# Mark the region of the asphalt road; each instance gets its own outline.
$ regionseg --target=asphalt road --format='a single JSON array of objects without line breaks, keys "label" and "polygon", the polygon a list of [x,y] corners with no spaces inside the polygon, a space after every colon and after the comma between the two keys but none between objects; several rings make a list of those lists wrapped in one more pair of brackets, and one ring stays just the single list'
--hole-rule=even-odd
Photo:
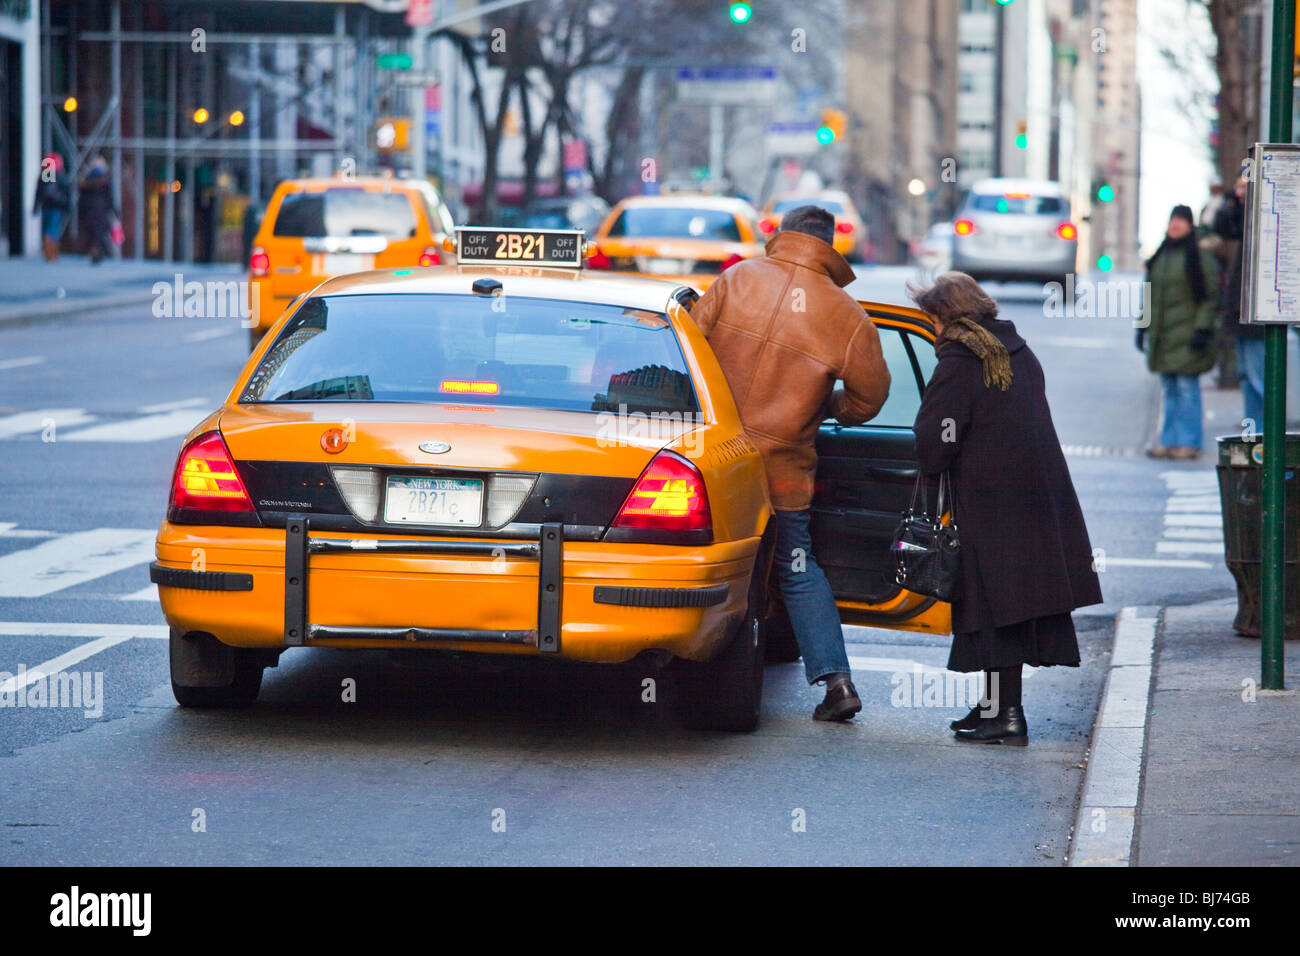
[{"label": "asphalt road", "polygon": [[[1212,463],[1162,464],[1140,456],[1158,411],[1156,387],[1133,346],[1129,320],[1045,317],[1038,289],[996,286],[1005,317],[1014,319],[1045,365],[1053,409],[1095,545],[1103,551],[1105,605],[1078,612],[1084,667],[1027,671],[1025,694],[1033,739],[1029,749],[969,748],[952,742],[945,723],[965,709],[950,702],[899,699],[914,674],[943,668],[945,639],[861,628],[846,629],[864,711],[851,725],[819,725],[808,718],[816,697],[796,664],[767,668],[763,725],[755,735],[697,734],[680,729],[671,674],[620,669],[298,649],[267,674],[258,706],[236,713],[181,711],[167,686],[165,627],[146,574],[180,436],[225,395],[246,355],[246,336],[231,320],[158,319],[145,306],[0,330],[0,672],[59,661],[53,669],[87,674],[95,706],[0,708],[0,863],[868,863],[1060,865],[1065,853],[1115,611],[1126,605],[1186,603],[1233,593],[1216,534]],[[861,295],[903,302],[903,270],[863,270]],[[358,684],[355,704],[340,700],[346,677]],[[656,679],[656,702],[641,700],[646,676]]]}]

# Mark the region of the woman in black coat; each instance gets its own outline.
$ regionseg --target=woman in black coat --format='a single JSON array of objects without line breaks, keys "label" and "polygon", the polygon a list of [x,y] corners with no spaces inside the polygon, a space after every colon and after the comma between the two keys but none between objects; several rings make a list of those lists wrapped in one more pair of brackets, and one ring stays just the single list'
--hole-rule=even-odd
[{"label": "woman in black coat", "polygon": [[96,155],[91,161],[88,171],[80,182],[79,207],[87,238],[88,250],[92,264],[97,264],[104,257],[110,255],[113,245],[110,233],[114,222],[120,217],[113,200],[110,174],[107,162],[102,156]]},{"label": "woman in black coat", "polygon": [[1088,533],[1046,400],[1042,367],[1010,321],[997,320],[997,305],[969,275],[950,271],[925,290],[911,290],[917,305],[936,322],[938,363],[926,390],[914,425],[920,469],[929,476],[949,471],[961,550],[961,574],[952,603],[954,639],[947,668],[962,672],[985,671],[989,709],[978,707],[951,725],[960,741],[1025,745],[1029,736],[1021,700],[1022,666],[1079,666],[1079,650],[1070,611],[1102,601]]}]

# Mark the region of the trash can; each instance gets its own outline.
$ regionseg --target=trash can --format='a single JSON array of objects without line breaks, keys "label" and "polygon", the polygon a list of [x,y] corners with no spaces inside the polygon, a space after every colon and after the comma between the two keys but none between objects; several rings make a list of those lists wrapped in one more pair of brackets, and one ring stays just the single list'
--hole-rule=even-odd
[{"label": "trash can", "polygon": [[[1237,585],[1238,607],[1233,629],[1244,636],[1259,637],[1261,633],[1261,486],[1264,441],[1260,439],[1250,443],[1238,436],[1218,437],[1218,462],[1216,468],[1221,500],[1225,561]],[[1300,568],[1297,564],[1297,542],[1300,536],[1300,433],[1287,433],[1285,450],[1285,503],[1286,525],[1284,580],[1285,610],[1284,637],[1289,640],[1300,639]]]}]

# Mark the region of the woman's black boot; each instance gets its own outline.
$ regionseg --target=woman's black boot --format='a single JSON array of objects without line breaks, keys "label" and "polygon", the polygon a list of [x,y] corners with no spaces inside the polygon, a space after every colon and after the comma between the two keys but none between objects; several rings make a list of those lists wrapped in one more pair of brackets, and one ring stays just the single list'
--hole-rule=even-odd
[{"label": "woman's black boot", "polygon": [[975,729],[980,724],[982,708],[978,702],[965,717],[950,722],[950,728],[954,731]]},{"label": "woman's black boot", "polygon": [[1011,746],[1027,746],[1028,738],[1027,725],[1022,707],[1017,705],[1007,705],[1002,707],[997,716],[980,720],[976,728],[955,730],[955,735],[958,740],[969,743],[986,744],[1003,744]]}]

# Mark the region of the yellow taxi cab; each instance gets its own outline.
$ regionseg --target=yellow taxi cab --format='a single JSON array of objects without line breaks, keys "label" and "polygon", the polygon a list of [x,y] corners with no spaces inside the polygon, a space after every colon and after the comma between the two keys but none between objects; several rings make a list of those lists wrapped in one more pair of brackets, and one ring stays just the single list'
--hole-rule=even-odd
[{"label": "yellow taxi cab", "polygon": [[611,210],[593,236],[597,249],[585,264],[588,269],[605,269],[680,280],[703,290],[718,274],[737,262],[763,254],[765,240],[758,230],[758,213],[750,203],[740,198],[689,194],[626,197]]},{"label": "yellow taxi cab", "polygon": [[[178,456],[151,571],[170,630],[171,680],[182,706],[239,707],[255,701],[265,669],[288,647],[419,648],[620,663],[639,656],[674,663],[685,722],[697,728],[752,730],[759,720],[764,660],[798,658],[788,627],[767,597],[774,523],[761,459],[744,432],[720,366],[689,313],[699,294],[689,285],[583,270],[590,246],[579,232],[464,227],[456,230],[457,266],[369,271],[324,281],[281,317],[248,361],[223,404],[189,433]],[[889,584],[889,544],[916,472],[911,426],[933,355],[933,329],[915,309],[869,305],[895,382],[889,402],[872,425],[850,428],[827,423],[818,441],[823,464],[814,508],[816,545],[846,622],[944,633],[950,608]]]},{"label": "yellow taxi cab", "polygon": [[251,249],[249,266],[250,312],[250,345],[255,346],[291,302],[330,276],[379,268],[438,265],[448,261],[442,244],[455,231],[450,211],[434,187],[425,180],[373,177],[298,179],[283,181],[275,189]]},{"label": "yellow taxi cab", "polygon": [[867,235],[866,225],[846,192],[835,190],[825,190],[820,192],[809,194],[788,193],[774,196],[765,204],[759,226],[763,236],[772,236],[779,228],[782,217],[786,212],[803,205],[816,205],[832,213],[835,218],[835,232],[833,243],[835,250],[847,258],[859,258],[865,250]]}]

